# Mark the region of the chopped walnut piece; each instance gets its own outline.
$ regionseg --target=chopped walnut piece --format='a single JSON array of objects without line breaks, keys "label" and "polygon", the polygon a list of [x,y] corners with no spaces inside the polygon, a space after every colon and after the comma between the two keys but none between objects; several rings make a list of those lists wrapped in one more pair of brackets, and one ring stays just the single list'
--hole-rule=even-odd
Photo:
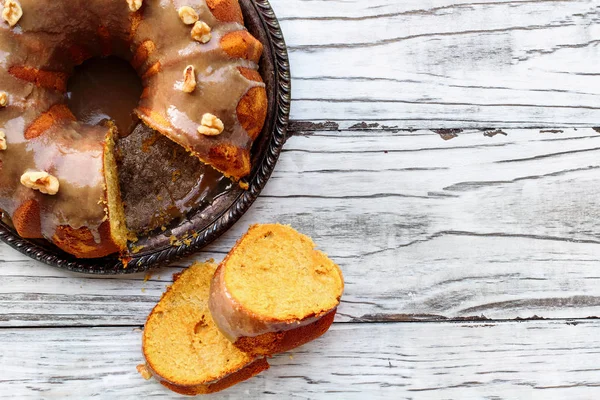
[{"label": "chopped walnut piece", "polygon": [[0,150],[6,150],[7,148],[6,135],[4,130],[0,129]]},{"label": "chopped walnut piece", "polygon": [[143,1],[144,0],[126,0],[128,5],[131,12],[135,12],[139,10],[141,8]]},{"label": "chopped walnut piece", "polygon": [[208,113],[203,115],[201,122],[201,126],[198,127],[198,132],[203,135],[208,136],[214,136],[218,135],[223,132],[224,128],[224,124],[219,118],[212,114]]},{"label": "chopped walnut piece", "polygon": [[178,9],[178,14],[183,23],[187,25],[191,25],[196,23],[199,19],[199,17],[196,11],[192,8],[188,6],[184,6]]},{"label": "chopped walnut piece", "polygon": [[190,65],[188,65],[185,69],[183,73],[184,77],[184,82],[182,88],[183,91],[187,93],[191,93],[195,90],[197,82],[196,81],[196,76],[194,66]]},{"label": "chopped walnut piece", "polygon": [[8,104],[8,95],[6,92],[2,91],[0,91],[0,108],[6,107]]},{"label": "chopped walnut piece", "polygon": [[21,176],[20,180],[21,184],[31,189],[38,190],[42,193],[51,195],[55,195],[59,189],[59,182],[57,178],[51,175],[44,171],[27,171]]},{"label": "chopped walnut piece", "polygon": [[206,43],[211,40],[212,36],[211,33],[211,29],[205,22],[201,21],[196,21],[191,31],[191,35],[193,39],[202,43]]},{"label": "chopped walnut piece", "polygon": [[19,2],[15,0],[4,0],[4,8],[2,12],[2,18],[12,27],[16,25],[22,16],[23,12],[21,6]]}]

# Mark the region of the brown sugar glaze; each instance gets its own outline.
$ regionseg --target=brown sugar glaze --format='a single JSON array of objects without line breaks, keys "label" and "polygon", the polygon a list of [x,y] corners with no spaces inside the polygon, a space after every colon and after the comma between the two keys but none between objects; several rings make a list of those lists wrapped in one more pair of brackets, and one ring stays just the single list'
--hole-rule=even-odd
[{"label": "brown sugar glaze", "polygon": [[[246,79],[238,71],[238,67],[257,68],[254,62],[228,57],[219,46],[220,38],[229,32],[246,29],[239,23],[220,23],[211,14],[204,0],[175,1],[145,0],[137,20],[129,10],[125,1],[94,0],[88,1],[78,0],[60,1],[20,0],[24,15],[14,28],[0,21],[0,90],[8,93],[9,105],[0,110],[0,128],[6,132],[7,150],[0,152],[0,208],[12,218],[18,207],[29,200],[36,200],[41,207],[42,236],[50,240],[58,226],[66,225],[76,229],[86,226],[96,237],[99,226],[106,220],[104,178],[102,172],[104,138],[110,132],[106,126],[87,124],[85,118],[78,122],[67,107],[66,83],[75,66],[92,57],[115,55],[130,62],[141,43],[150,39],[155,49],[142,64],[136,66],[145,89],[137,109],[139,116],[173,140],[192,151],[203,160],[207,160],[210,149],[220,145],[229,145],[249,156],[252,140],[240,125],[236,115],[236,105],[247,90],[264,84]],[[177,8],[183,5],[192,6],[199,11],[200,18],[212,27],[212,40],[205,45],[190,39],[191,27],[183,24],[177,14]],[[24,187],[18,180],[26,170],[43,170],[57,177],[60,183],[60,190],[54,197]],[[225,125],[224,133],[215,137],[204,137],[195,132],[205,112],[217,115]],[[182,92],[183,71],[187,65],[195,65],[198,85],[192,94]],[[197,196],[176,198],[177,212],[182,213],[199,203],[206,190],[197,190]],[[39,132],[36,138],[27,137],[31,126],[44,116],[52,121],[52,127]],[[212,171],[209,175],[220,185],[220,178]],[[35,78],[30,77],[32,70],[41,71]]]},{"label": "brown sugar glaze", "polygon": [[[210,149],[225,144],[241,150],[248,159],[252,140],[239,122],[236,113],[236,108],[239,101],[251,88],[264,85],[264,83],[249,80],[239,73],[239,68],[258,69],[254,62],[239,58],[233,59],[225,54],[220,45],[221,38],[228,33],[245,29],[240,23],[221,23],[213,16],[205,2],[200,2],[196,8],[200,19],[212,27],[211,39],[206,45],[190,39],[190,29],[181,29],[182,22],[178,17],[176,10],[181,6],[190,5],[188,0],[175,0],[166,3],[162,8],[148,7],[137,33],[142,37],[156,36],[156,26],[160,26],[161,34],[154,41],[156,48],[150,55],[142,69],[147,70],[159,65],[160,72],[143,79],[146,90],[141,99],[137,111],[141,119],[151,126],[192,152],[205,162],[211,162]],[[226,129],[219,136],[205,136],[198,134],[197,129],[204,113],[210,113],[220,118]],[[189,65],[194,65],[197,76],[197,88],[191,93],[186,93],[181,90],[183,83],[183,71]],[[164,18],[165,13],[171,17]],[[228,171],[222,171],[229,175]]]}]

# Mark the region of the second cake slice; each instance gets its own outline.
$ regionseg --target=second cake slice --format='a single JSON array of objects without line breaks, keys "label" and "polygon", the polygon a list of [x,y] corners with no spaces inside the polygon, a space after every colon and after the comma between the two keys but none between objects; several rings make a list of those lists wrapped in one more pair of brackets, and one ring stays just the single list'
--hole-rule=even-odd
[{"label": "second cake slice", "polygon": [[255,357],[241,351],[237,348],[222,335],[214,324],[207,306],[210,282],[216,267],[214,264],[201,264],[197,263],[186,269],[163,296],[148,318],[143,335],[143,353],[146,360],[146,369],[163,385],[176,392],[189,395],[203,394],[217,392],[253,376],[269,367],[267,361],[261,357]]},{"label": "second cake slice", "polygon": [[218,268],[212,281],[209,307],[214,321],[223,334],[239,348],[247,353],[268,355],[286,351],[315,339],[327,331],[333,321],[344,287],[342,273],[338,266],[323,253],[315,249],[315,245],[311,239],[288,226],[276,224],[253,225],[238,242]]}]

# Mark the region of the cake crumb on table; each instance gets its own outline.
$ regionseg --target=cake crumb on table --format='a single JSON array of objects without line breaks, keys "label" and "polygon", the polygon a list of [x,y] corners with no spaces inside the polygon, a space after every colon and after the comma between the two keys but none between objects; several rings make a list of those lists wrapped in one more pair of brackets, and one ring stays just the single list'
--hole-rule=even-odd
[{"label": "cake crumb on table", "polygon": [[139,374],[146,380],[148,380],[152,378],[152,374],[148,368],[146,364],[138,364],[136,368]]},{"label": "cake crumb on table", "polygon": [[135,245],[131,245],[131,252],[134,254],[136,254],[140,252],[146,246],[141,245],[139,246]]}]

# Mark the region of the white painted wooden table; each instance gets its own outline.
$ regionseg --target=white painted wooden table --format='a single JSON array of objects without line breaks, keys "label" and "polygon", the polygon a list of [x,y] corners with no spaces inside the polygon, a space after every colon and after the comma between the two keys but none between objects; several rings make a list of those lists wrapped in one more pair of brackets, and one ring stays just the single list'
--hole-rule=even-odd
[{"label": "white painted wooden table", "polygon": [[[291,224],[310,236],[344,268],[347,289],[334,328],[322,338],[291,353],[275,356],[270,371],[211,398],[338,398],[342,399],[415,398],[599,398],[600,388],[600,302],[600,128],[600,80],[600,2],[590,0],[272,0],[288,41],[293,75],[293,104],[290,136],[273,177],[252,209],[232,230],[194,259],[221,258],[251,223],[276,221]],[[134,367],[141,362],[140,339],[144,320],[173,275],[192,260],[156,272],[146,282],[143,275],[113,278],[74,275],[37,263],[2,245],[0,249],[0,398],[176,398],[158,384],[141,380]]]}]

